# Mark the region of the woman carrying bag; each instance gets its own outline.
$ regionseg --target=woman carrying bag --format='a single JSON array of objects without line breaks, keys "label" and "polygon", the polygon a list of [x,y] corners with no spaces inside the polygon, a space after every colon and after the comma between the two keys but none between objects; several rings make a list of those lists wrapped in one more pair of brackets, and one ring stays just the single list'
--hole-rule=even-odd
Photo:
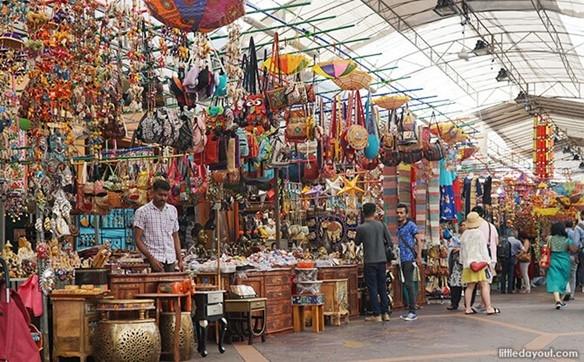
[{"label": "woman carrying bag", "polygon": [[482,220],[478,213],[472,212],[468,214],[466,221],[466,229],[461,238],[461,260],[463,267],[462,278],[462,282],[466,284],[465,297],[465,305],[466,309],[465,314],[476,314],[476,311],[472,309],[471,300],[474,288],[477,283],[480,284],[481,296],[485,307],[487,315],[493,315],[500,312],[499,308],[495,308],[491,305],[489,280],[491,271],[490,266],[491,261],[486,242],[483,235],[479,229]]},{"label": "woman carrying bag", "polygon": [[[570,276],[571,270],[570,252],[576,252],[578,247],[574,245],[572,240],[568,237],[564,223],[557,222],[553,224],[551,228],[551,234],[547,240],[547,245],[551,253],[549,264],[546,273],[546,286],[547,292],[553,294],[556,309],[560,309],[566,305],[561,298],[561,294],[565,293]],[[544,267],[543,263],[539,263]]]}]

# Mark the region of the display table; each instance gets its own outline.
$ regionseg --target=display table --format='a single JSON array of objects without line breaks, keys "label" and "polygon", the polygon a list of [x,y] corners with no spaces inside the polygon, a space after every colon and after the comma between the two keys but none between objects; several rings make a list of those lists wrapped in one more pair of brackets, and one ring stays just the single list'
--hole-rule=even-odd
[{"label": "display table", "polygon": [[52,358],[54,362],[58,361],[60,357],[78,357],[81,362],[86,361],[87,357],[93,354],[92,340],[98,319],[98,315],[96,309],[96,302],[102,298],[76,296],[51,296],[53,319],[53,328],[52,339],[53,351]]},{"label": "display table", "polygon": [[[192,321],[188,317],[186,321],[187,325],[183,326],[183,304],[181,299],[188,298],[190,299],[190,295],[182,294],[160,293],[146,293],[142,294],[138,294],[134,297],[141,299],[153,299],[156,303],[156,321],[160,330],[162,343],[161,356],[172,356],[175,362],[187,360],[191,358],[190,348],[193,335],[193,330]],[[175,325],[173,330],[162,328],[161,317],[163,313],[163,302],[168,302],[168,309],[167,314],[172,312],[174,316],[174,323],[168,320],[168,316],[165,316],[168,321],[164,324],[168,327]],[[190,311],[187,311],[187,316],[190,316]],[[172,349],[168,348],[172,345]]]},{"label": "display table", "polygon": [[348,283],[348,303],[349,315],[351,318],[355,318],[359,316],[359,301],[358,278],[358,265],[346,265],[330,267],[319,267],[318,278],[320,280],[343,279],[347,279]]},{"label": "display table", "polygon": [[330,279],[322,281],[321,292],[325,295],[324,306],[324,316],[330,316],[332,325],[340,326],[342,318],[349,316],[348,303],[348,279]]},{"label": "display table", "polygon": [[266,309],[267,305],[267,298],[248,298],[246,299],[231,299],[225,300],[225,310],[231,327],[229,335],[231,340],[236,335],[242,342],[247,336],[249,345],[253,345],[253,337],[261,337],[261,341],[265,343],[265,337],[267,317]]},{"label": "display table", "polygon": [[158,293],[158,284],[168,282],[180,282],[186,279],[190,279],[190,275],[186,272],[173,272],[171,273],[160,273],[138,274],[110,274],[110,289],[113,296],[118,299],[130,299],[134,298],[136,294],[153,293]]},{"label": "display table", "polygon": [[237,277],[234,284],[242,284],[252,286],[258,297],[267,298],[266,306],[268,318],[266,326],[266,330],[267,334],[283,332],[292,330],[292,310],[290,302],[291,294],[291,268],[280,268],[264,271],[250,270],[245,273],[245,278]]}]

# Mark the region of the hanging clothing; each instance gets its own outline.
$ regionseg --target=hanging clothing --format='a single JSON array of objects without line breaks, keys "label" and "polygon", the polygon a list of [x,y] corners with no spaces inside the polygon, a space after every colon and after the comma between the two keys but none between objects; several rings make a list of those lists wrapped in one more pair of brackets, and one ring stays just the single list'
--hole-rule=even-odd
[{"label": "hanging clothing", "polygon": [[464,217],[470,213],[472,207],[471,206],[471,187],[472,179],[468,177],[465,177],[464,180],[462,192],[462,198],[464,201],[464,213],[463,217]]},{"label": "hanging clothing", "polygon": [[399,202],[405,204],[411,209],[411,165],[401,164],[398,167],[398,188]]},{"label": "hanging clothing", "polygon": [[439,161],[440,171],[440,220],[456,220],[456,212],[455,199],[453,185],[456,175],[454,171],[448,170],[446,160]]},{"label": "hanging clothing", "polygon": [[462,182],[460,177],[457,177],[454,181],[452,186],[454,197],[454,204],[456,212],[459,213],[463,212],[462,188],[463,187]]},{"label": "hanging clothing", "polygon": [[492,191],[492,178],[493,177],[490,176],[486,177],[483,186],[483,204],[486,205],[491,205],[492,203],[492,195],[491,197]]},{"label": "hanging clothing", "polygon": [[416,211],[414,219],[418,228],[418,231],[422,237],[422,238],[426,238],[426,230],[428,211],[428,198],[427,194],[428,188],[428,176],[426,170],[426,162],[420,162],[415,166],[417,169],[416,174],[415,199]]},{"label": "hanging clothing", "polygon": [[397,227],[397,217],[396,210],[398,203],[398,190],[397,167],[386,167],[383,168],[383,190],[384,212],[384,220],[389,229],[391,235],[396,235]]},{"label": "hanging clothing", "polygon": [[427,233],[427,238],[431,243],[431,245],[439,245],[441,240],[440,227],[440,176],[438,161],[430,161],[429,164],[428,185],[428,208],[429,218],[428,216],[429,224],[429,233]]}]

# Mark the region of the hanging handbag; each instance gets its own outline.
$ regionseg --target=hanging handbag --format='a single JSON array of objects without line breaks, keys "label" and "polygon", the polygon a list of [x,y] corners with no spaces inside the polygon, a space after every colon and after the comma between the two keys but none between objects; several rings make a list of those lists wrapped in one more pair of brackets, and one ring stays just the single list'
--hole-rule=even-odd
[{"label": "hanging handbag", "polygon": [[194,131],[193,122],[198,120],[194,119],[192,112],[182,111],[178,117],[180,125],[176,138],[172,144],[172,146],[176,151],[180,152],[184,152],[192,148],[194,144],[193,129]]},{"label": "hanging handbag", "polygon": [[407,108],[402,111],[401,116],[398,122],[398,148],[400,152],[400,157],[401,161],[407,164],[413,164],[423,159],[424,155],[421,140],[419,136],[419,129],[417,129],[416,123],[413,114]]},{"label": "hanging handbag", "polygon": [[442,160],[445,156],[446,151],[442,142],[438,137],[433,143],[431,139],[432,137],[431,127],[432,123],[436,123],[435,120],[435,115],[433,111],[430,120],[430,127],[424,127],[422,130],[422,141],[424,158],[430,161],[438,161]]},{"label": "hanging handbag", "polygon": [[[288,101],[286,95],[286,89],[283,84],[281,68],[281,61],[279,49],[279,37],[277,31],[274,35],[271,57],[271,63],[266,76],[273,80],[270,89],[266,89],[265,93],[268,106],[271,111],[279,111],[285,109],[288,105]],[[277,83],[273,81],[277,73]]]},{"label": "hanging handbag", "polygon": [[[353,103],[354,107],[355,123],[349,126],[346,132],[346,140],[349,146],[353,149],[357,151],[363,150],[367,147],[368,143],[368,132],[365,127],[365,123],[363,111],[363,107],[361,97],[358,90],[353,92]],[[353,110],[350,110],[350,115],[353,114]]]},{"label": "hanging handbag", "polygon": [[245,97],[244,102],[243,116],[244,120],[247,125],[264,125],[267,121],[267,114],[265,96],[260,81],[256,49],[253,37],[250,37],[249,46],[249,56],[244,56],[243,60],[243,64],[245,71],[242,86],[248,93]]},{"label": "hanging handbag", "polygon": [[314,119],[312,115],[309,115],[305,107],[301,109],[289,110],[286,114],[286,128],[285,133],[287,141],[293,143],[301,143],[306,141],[310,138],[314,128]]}]

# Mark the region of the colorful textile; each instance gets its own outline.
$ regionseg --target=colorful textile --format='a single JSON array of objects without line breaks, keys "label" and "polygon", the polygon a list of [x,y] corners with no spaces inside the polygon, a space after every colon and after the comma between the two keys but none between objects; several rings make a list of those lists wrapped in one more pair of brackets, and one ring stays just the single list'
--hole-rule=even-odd
[{"label": "colorful textile", "polygon": [[448,221],[452,220],[456,220],[457,214],[455,204],[455,197],[454,193],[453,186],[440,186],[440,199],[441,197],[440,206],[440,216],[441,220],[445,220]]},{"label": "colorful textile", "polygon": [[398,190],[399,202],[404,204],[411,208],[411,166],[402,163],[398,167]]},{"label": "colorful textile", "polygon": [[443,159],[443,160],[439,161],[440,171],[440,186],[450,186],[453,184],[454,180],[456,177],[456,172],[452,171],[447,168],[447,161]]},{"label": "colorful textile", "polygon": [[437,161],[430,161],[429,166],[431,171],[428,175],[428,196],[429,228],[430,232],[426,236],[426,240],[430,242],[430,245],[436,245],[440,244],[441,237],[440,232],[440,202],[439,169]]},{"label": "colorful textile", "polygon": [[550,265],[546,273],[546,289],[548,293],[558,292],[563,293],[565,292],[571,273],[571,261],[569,253],[566,251],[561,252],[552,252],[550,261]]},{"label": "colorful textile", "polygon": [[426,166],[425,162],[421,162],[416,165],[417,170],[416,173],[416,181],[414,195],[415,193],[415,211],[416,211],[414,220],[415,220],[420,234],[423,239],[426,239],[426,235],[427,231],[426,229],[428,214],[428,197],[427,193],[428,189],[428,182],[427,177]]},{"label": "colorful textile", "polygon": [[398,190],[397,167],[386,167],[383,168],[383,190],[384,212],[384,219],[385,223],[388,227],[391,234],[395,236],[397,229],[397,219],[396,210],[398,203]]}]

